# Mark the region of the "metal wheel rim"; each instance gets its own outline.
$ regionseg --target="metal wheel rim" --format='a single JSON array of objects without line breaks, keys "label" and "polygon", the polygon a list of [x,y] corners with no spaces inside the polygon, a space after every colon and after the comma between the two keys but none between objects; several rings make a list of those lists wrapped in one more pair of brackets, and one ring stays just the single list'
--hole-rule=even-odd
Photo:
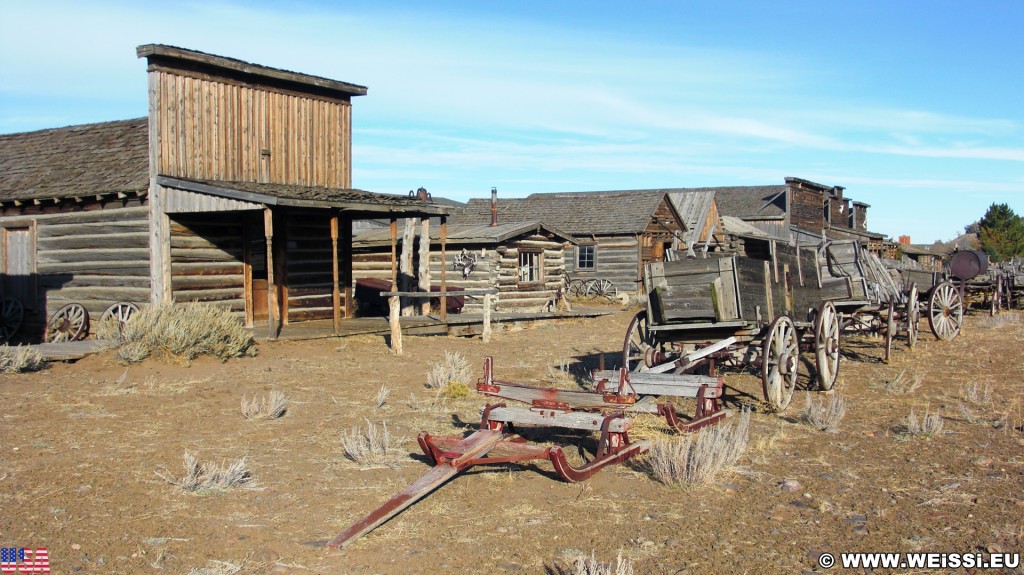
[{"label": "metal wheel rim", "polygon": [[82,340],[88,335],[89,325],[89,318],[87,310],[81,304],[73,303],[62,307],[55,312],[47,324],[45,338],[46,342],[63,342]]},{"label": "metal wheel rim", "polygon": [[645,351],[653,345],[648,327],[647,311],[640,311],[632,319],[627,330],[623,345],[622,360],[621,366],[630,371],[643,371],[647,369],[645,362]]},{"label": "metal wheel rim", "polygon": [[[780,412],[786,409],[790,403],[795,389],[799,360],[799,350],[793,320],[788,316],[780,316],[773,321],[762,344],[761,371],[763,391],[765,399],[772,411]],[[782,373],[783,360],[786,361],[788,373]]]},{"label": "metal wheel rim", "polygon": [[0,315],[0,343],[5,343],[11,339],[21,326],[24,316],[24,308],[20,301],[16,299],[7,297],[2,299],[2,309]]},{"label": "metal wheel rim", "polygon": [[955,287],[949,282],[943,282],[936,287],[929,299],[928,306],[928,313],[929,327],[937,339],[948,341],[954,339],[959,334],[963,316],[963,306],[962,301]]},{"label": "metal wheel rim", "polygon": [[840,363],[840,324],[837,312],[832,302],[824,302],[819,309],[815,321],[815,342],[817,379],[820,390],[827,391],[833,388],[837,379]]}]

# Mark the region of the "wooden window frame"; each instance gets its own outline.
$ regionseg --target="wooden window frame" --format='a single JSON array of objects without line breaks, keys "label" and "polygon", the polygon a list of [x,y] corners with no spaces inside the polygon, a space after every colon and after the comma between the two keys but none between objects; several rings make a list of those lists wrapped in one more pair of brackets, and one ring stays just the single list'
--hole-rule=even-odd
[{"label": "wooden window frame", "polygon": [[[581,271],[597,271],[597,244],[581,244],[576,246],[576,270]],[[590,266],[585,266],[581,265],[584,250],[589,250],[590,252],[589,258]]]},{"label": "wooden window frame", "polygon": [[[517,286],[534,286],[543,284],[544,280],[544,255],[543,250],[527,249],[520,249],[518,257],[519,264],[517,270]],[[531,256],[535,263],[529,267],[536,269],[536,279],[523,279],[523,267],[530,264],[524,264],[524,256]]]}]

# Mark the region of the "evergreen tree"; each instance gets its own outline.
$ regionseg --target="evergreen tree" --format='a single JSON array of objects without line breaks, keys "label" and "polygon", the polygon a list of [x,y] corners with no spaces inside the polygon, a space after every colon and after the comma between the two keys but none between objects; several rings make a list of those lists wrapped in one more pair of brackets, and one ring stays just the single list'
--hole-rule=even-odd
[{"label": "evergreen tree", "polygon": [[1015,256],[1024,255],[1024,223],[1007,204],[992,204],[979,223],[979,240],[982,248],[990,258],[996,261],[1002,261],[1007,260]]}]

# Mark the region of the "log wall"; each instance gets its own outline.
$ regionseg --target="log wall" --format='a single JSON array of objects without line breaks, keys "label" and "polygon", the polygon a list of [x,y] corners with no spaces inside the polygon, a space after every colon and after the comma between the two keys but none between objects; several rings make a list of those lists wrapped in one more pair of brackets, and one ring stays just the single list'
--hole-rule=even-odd
[{"label": "log wall", "polygon": [[[317,214],[295,214],[290,212],[286,223],[287,271],[285,282],[287,286],[287,309],[289,322],[332,318],[333,255],[329,216]],[[343,267],[343,262],[339,262],[339,266]]]},{"label": "log wall", "polygon": [[567,273],[573,279],[606,279],[612,282],[619,292],[636,293],[643,288],[639,284],[638,240],[634,235],[618,236],[600,237],[596,239],[595,265],[594,269],[576,269],[577,249],[571,243],[564,247],[564,265]]},{"label": "log wall", "polygon": [[151,98],[156,100],[156,172],[168,176],[201,180],[246,181],[342,188],[351,188],[351,104],[347,101],[305,96],[258,86],[251,86],[161,70],[151,70]]},{"label": "log wall", "polygon": [[205,302],[226,307],[241,314],[245,313],[244,249],[245,227],[240,216],[229,214],[203,215],[201,214],[174,216],[170,225],[171,287],[173,300],[177,302]]}]

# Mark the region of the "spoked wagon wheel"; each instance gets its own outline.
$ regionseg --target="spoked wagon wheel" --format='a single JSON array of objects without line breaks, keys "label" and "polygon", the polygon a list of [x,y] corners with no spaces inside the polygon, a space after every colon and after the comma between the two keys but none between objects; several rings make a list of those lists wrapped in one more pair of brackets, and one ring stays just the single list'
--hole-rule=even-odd
[{"label": "spoked wagon wheel", "polygon": [[912,283],[908,297],[908,301],[906,306],[907,322],[908,348],[913,348],[917,342],[919,331],[920,309],[918,299],[918,291],[916,283]]},{"label": "spoked wagon wheel", "polygon": [[890,297],[888,305],[885,335],[884,362],[888,363],[890,359],[892,351],[893,343],[896,333],[896,302],[894,297]]},{"label": "spoked wagon wheel", "polygon": [[952,340],[959,334],[963,319],[963,302],[955,286],[950,282],[943,282],[934,289],[928,301],[928,319],[931,330],[936,337],[941,340]]},{"label": "spoked wagon wheel", "polygon": [[568,288],[568,292],[570,296],[574,298],[578,298],[584,296],[586,291],[586,280],[574,279],[569,282]]},{"label": "spoked wagon wheel", "polygon": [[24,316],[24,309],[20,301],[16,299],[7,297],[0,302],[0,343],[6,343],[11,339],[21,326]]},{"label": "spoked wagon wheel", "polygon": [[589,282],[587,294],[589,296],[602,296],[614,301],[617,294],[617,290],[614,284],[610,281],[606,279],[601,279],[599,280],[592,280],[592,283]]},{"label": "spoked wagon wheel", "polygon": [[777,318],[770,324],[767,334],[762,342],[761,375],[764,396],[771,410],[778,412],[785,410],[791,402],[796,384],[799,359],[799,349],[795,326],[791,317],[783,315]]},{"label": "spoked wagon wheel", "polygon": [[47,324],[45,335],[45,342],[64,342],[81,340],[87,336],[89,331],[89,316],[87,311],[81,304],[73,303],[64,306],[57,310]]},{"label": "spoked wagon wheel", "polygon": [[118,322],[118,332],[123,331],[125,326],[135,314],[139,312],[139,308],[135,304],[128,302],[119,302],[112,305],[105,310],[101,317],[101,322],[105,322],[109,320],[113,320]]},{"label": "spoked wagon wheel", "polygon": [[640,311],[634,316],[629,325],[623,346],[622,361],[622,366],[631,372],[638,371],[643,371],[647,369],[646,354],[655,347],[650,330],[646,311]]},{"label": "spoked wagon wheel", "polygon": [[833,303],[828,301],[820,305],[814,324],[817,378],[819,389],[823,391],[831,390],[834,386],[838,376],[840,361],[840,323],[838,314]]}]

